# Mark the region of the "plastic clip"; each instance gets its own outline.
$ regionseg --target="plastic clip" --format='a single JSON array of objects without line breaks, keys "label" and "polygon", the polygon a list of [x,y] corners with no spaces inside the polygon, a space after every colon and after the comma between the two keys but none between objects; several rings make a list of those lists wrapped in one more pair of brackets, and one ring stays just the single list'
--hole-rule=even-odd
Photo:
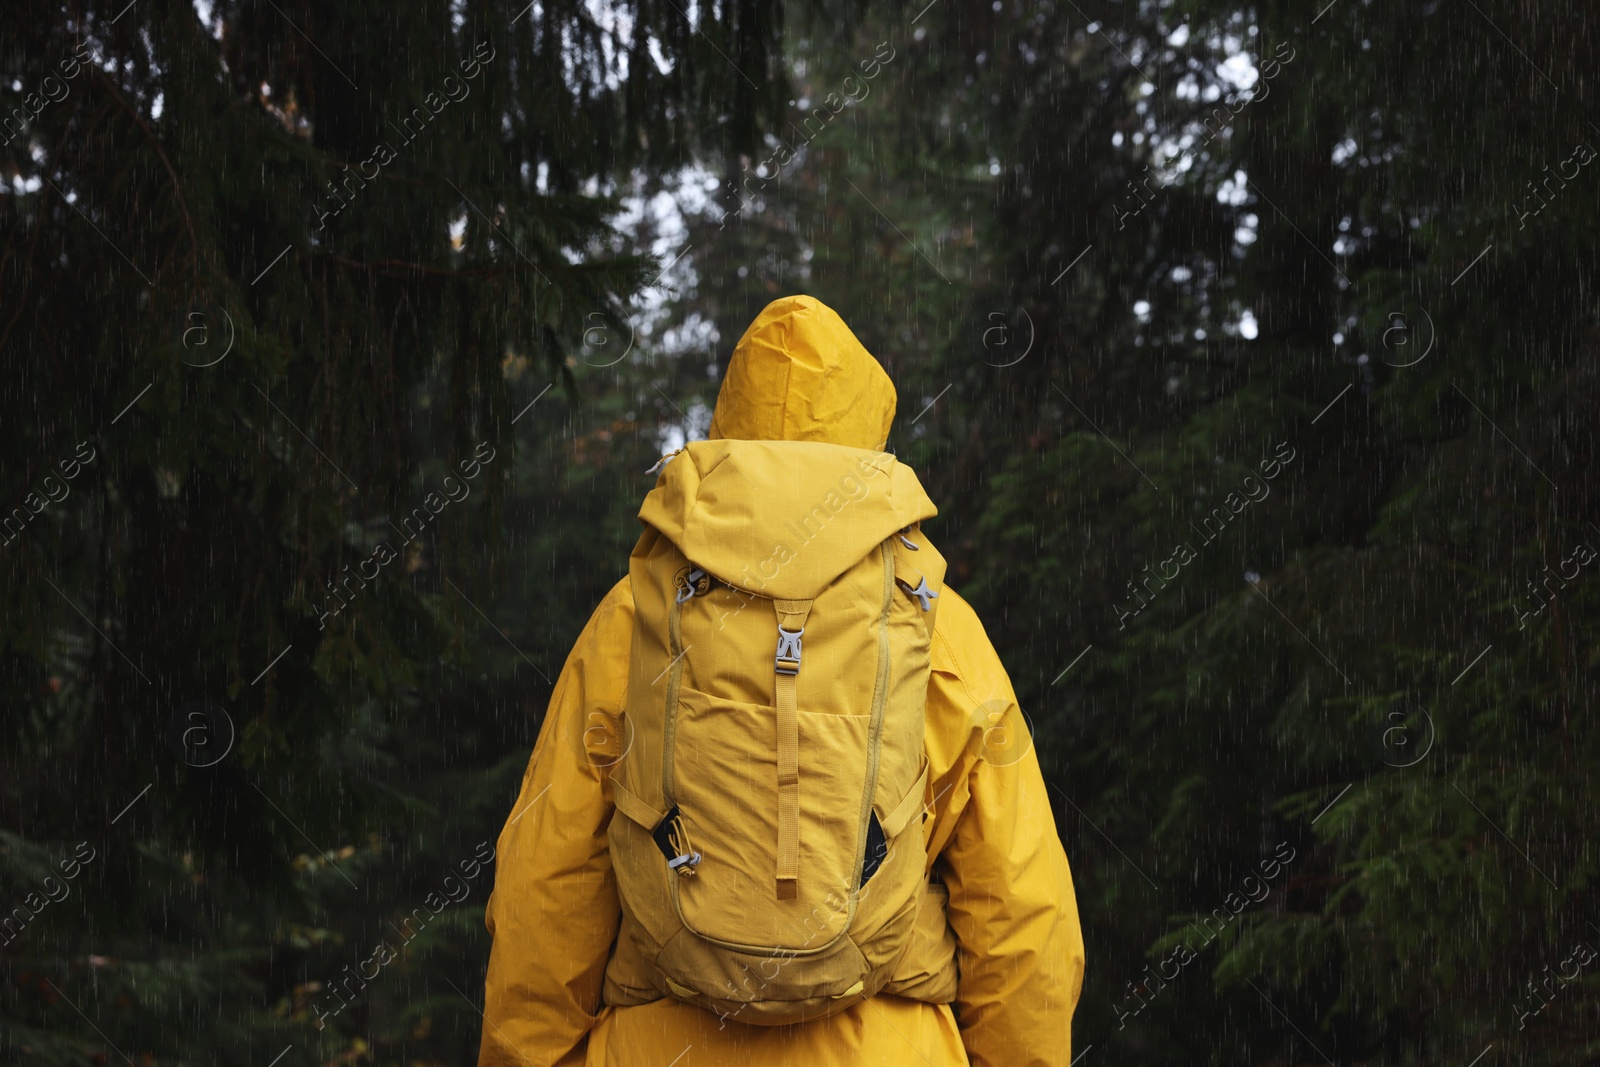
[{"label": "plastic clip", "polygon": [[775,673],[793,675],[798,673],[802,654],[801,639],[805,628],[798,631],[787,631],[780,625],[778,629],[778,643],[775,655]]},{"label": "plastic clip", "polygon": [[937,598],[939,594],[928,587],[925,577],[922,577],[914,588],[907,583],[902,581],[899,583],[906,592],[919,600],[921,609],[924,613],[932,609],[931,599]]}]

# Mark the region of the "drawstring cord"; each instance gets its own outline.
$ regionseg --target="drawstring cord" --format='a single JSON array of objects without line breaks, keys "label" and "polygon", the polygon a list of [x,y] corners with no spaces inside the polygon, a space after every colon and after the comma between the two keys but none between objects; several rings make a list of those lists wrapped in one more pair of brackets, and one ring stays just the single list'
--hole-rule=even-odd
[{"label": "drawstring cord", "polygon": [[701,854],[693,849],[685,818],[681,816],[674,821],[668,833],[669,844],[678,855],[668,862],[669,869],[675,870],[681,875],[694,875],[696,867],[702,858]]},{"label": "drawstring cord", "polygon": [[653,474],[660,470],[662,466],[675,457],[684,450],[680,448],[670,453],[663,455],[658,461],[645,471],[646,474]]}]

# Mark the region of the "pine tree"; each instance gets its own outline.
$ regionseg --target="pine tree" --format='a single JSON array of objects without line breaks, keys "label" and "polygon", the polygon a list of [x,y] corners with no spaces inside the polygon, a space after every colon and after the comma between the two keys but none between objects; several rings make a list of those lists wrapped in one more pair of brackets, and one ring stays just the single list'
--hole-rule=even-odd
[{"label": "pine tree", "polygon": [[[616,470],[560,456],[606,406],[582,410],[568,360],[596,320],[614,322],[658,266],[631,252],[610,223],[621,194],[694,156],[741,146],[784,92],[776,57],[781,11],[766,1],[714,6],[542,4],[88,3],[12,11],[3,43],[6,195],[0,199],[0,350],[13,377],[0,409],[13,443],[5,468],[3,675],[9,683],[0,787],[0,890],[15,922],[0,949],[0,1058],[8,1062],[472,1062],[491,852],[564,646],[589,610],[563,585],[615,564],[616,538],[583,536],[574,503],[618,531]],[[615,450],[630,470],[639,450],[628,440]]]}]

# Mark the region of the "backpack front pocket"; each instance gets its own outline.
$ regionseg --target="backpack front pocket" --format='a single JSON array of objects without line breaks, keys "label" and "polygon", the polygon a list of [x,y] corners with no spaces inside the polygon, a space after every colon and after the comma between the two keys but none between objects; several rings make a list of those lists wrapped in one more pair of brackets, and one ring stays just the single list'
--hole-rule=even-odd
[{"label": "backpack front pocket", "polygon": [[870,716],[799,710],[799,873],[797,897],[787,900],[775,899],[778,830],[777,712],[772,706],[722,699],[685,687],[680,688],[673,732],[672,781],[673,797],[693,850],[701,855],[692,875],[670,879],[676,907],[685,926],[700,936],[729,946],[775,948],[801,953],[824,950],[850,926],[854,911],[854,890],[859,883],[869,805],[868,760]]}]

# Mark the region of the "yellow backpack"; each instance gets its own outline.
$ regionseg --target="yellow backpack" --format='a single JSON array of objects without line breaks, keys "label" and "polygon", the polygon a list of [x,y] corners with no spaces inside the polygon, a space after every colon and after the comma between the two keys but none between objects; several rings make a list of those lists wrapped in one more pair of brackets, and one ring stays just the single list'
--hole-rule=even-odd
[{"label": "yellow backpack", "polygon": [[639,513],[646,528],[629,560],[635,617],[623,734],[626,752],[611,774],[616,811],[607,835],[624,917],[605,988],[608,1003],[639,1003],[670,995],[744,1023],[779,1025],[833,1013],[883,990],[909,943],[926,888],[924,719],[930,643],[946,563],[917,525],[936,512],[913,472],[889,454],[816,441],[696,441],[668,459]]}]

